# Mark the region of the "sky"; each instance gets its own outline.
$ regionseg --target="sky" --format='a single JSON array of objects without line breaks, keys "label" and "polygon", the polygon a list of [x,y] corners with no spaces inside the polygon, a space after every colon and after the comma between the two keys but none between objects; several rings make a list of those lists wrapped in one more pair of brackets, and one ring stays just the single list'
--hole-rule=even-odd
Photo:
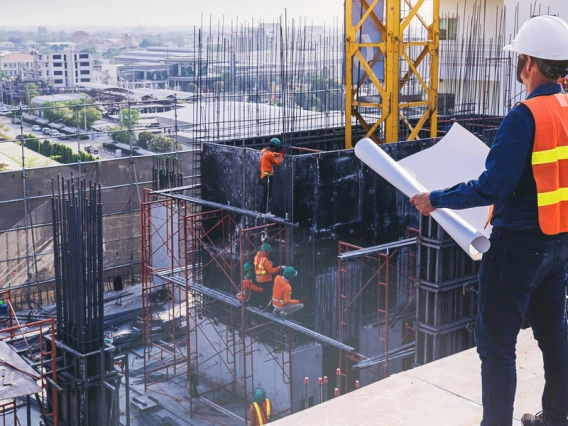
[{"label": "sky", "polygon": [[308,17],[308,23],[321,24],[325,22],[333,23],[336,19],[342,20],[344,0],[170,0],[88,0],[0,0],[0,28],[24,26],[29,27],[40,26],[64,26],[76,28],[95,26],[117,26],[126,27],[149,26],[189,26],[198,25],[202,15],[208,21],[210,16],[215,20],[239,17],[239,19],[250,22],[251,18],[271,21],[286,11],[289,18]]}]

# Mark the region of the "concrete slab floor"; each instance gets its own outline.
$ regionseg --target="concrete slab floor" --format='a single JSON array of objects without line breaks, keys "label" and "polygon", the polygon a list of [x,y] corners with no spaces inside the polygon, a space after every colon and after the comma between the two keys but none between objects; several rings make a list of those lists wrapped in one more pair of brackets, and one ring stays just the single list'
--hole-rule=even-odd
[{"label": "concrete slab floor", "polygon": [[[279,426],[296,425],[319,425],[324,424],[328,426],[364,425],[399,426],[470,426],[479,425],[482,417],[480,368],[480,361],[474,348],[418,368],[394,375],[386,379],[304,411],[275,422]],[[540,401],[544,383],[541,353],[532,335],[532,331],[528,329],[520,333],[517,346],[517,361],[518,383],[514,410],[515,426],[520,425],[520,418],[525,412],[534,413],[541,410]]]}]

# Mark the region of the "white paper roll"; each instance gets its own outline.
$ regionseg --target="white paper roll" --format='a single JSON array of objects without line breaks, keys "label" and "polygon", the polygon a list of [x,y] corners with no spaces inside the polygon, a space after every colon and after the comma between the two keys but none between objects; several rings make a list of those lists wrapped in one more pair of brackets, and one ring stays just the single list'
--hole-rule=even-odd
[{"label": "white paper roll", "polygon": [[[409,198],[419,193],[429,191],[404,169],[398,164],[375,143],[370,139],[366,138],[359,141],[355,147],[355,154],[363,162]],[[490,248],[490,242],[486,237],[453,211],[446,209],[436,209],[430,215],[458,244],[473,260],[481,260],[482,255]]]}]

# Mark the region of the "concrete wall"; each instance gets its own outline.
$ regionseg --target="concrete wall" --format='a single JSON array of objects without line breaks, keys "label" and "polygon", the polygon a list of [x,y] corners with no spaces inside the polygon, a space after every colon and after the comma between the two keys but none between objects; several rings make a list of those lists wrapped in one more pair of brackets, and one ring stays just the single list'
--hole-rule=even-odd
[{"label": "concrete wall", "polygon": [[309,377],[308,394],[308,399],[310,407],[319,403],[319,391],[318,378],[323,377],[322,366],[322,347],[318,343],[304,348],[296,350],[292,354],[292,364],[293,368],[292,375],[292,403],[293,413],[306,409],[305,408],[304,402],[306,393],[305,378]]},{"label": "concrete wall", "polygon": [[[23,196],[23,184],[21,171],[1,172],[0,177],[3,183],[0,193],[0,288],[9,284],[13,287],[26,284],[29,271],[31,283],[47,281],[54,279],[52,245],[52,214],[51,209],[52,179],[61,176],[67,178],[79,175],[77,164],[65,165],[27,170],[29,219],[28,226],[34,225],[33,235],[28,227],[28,245],[26,249],[26,239]],[[104,217],[103,221],[105,268],[114,268],[120,265],[133,264],[135,274],[140,261],[140,231],[139,198],[144,188],[151,187],[152,177],[152,156],[133,157],[135,173],[131,173],[129,158],[110,160],[81,164],[82,176],[88,180],[98,181],[101,185]],[[194,153],[190,152],[180,152],[184,176],[191,176]],[[109,272],[109,276],[125,273],[121,268]],[[29,267],[26,259],[26,252],[30,258]],[[129,267],[129,275],[134,271]]]},{"label": "concrete wall", "polygon": [[[273,346],[261,340],[255,340],[252,345],[252,364],[250,364],[251,357],[247,357],[247,377],[251,374],[250,368],[252,367],[253,380],[247,379],[247,396],[250,400],[255,388],[262,387],[273,402],[275,411],[280,411],[292,407],[294,413],[302,409],[305,392],[304,377],[310,377],[310,383],[309,396],[318,400],[317,378],[322,376],[322,349],[320,344],[310,344],[292,351],[291,361],[287,350],[275,352]],[[236,391],[239,396],[243,397],[244,370],[243,365],[243,342],[240,335],[236,335],[236,364],[233,357],[232,348],[227,351],[227,326],[221,322],[216,326],[210,318],[204,317],[198,329],[198,370],[200,375],[217,384],[229,384],[236,378]]]},{"label": "concrete wall", "polygon": [[[371,324],[360,327],[359,332],[359,352],[364,355],[369,357],[385,353],[385,343],[379,339],[379,332],[377,324]],[[359,373],[360,386],[365,386],[378,380],[378,373],[383,379],[383,363],[360,370]],[[399,321],[390,327],[388,334],[389,340],[389,351],[395,350],[402,345],[403,331],[404,321]],[[403,371],[403,363],[402,359],[396,359],[388,362],[388,374],[391,375]],[[383,323],[380,327],[381,337],[385,338],[385,327]],[[355,386],[351,382],[349,386]]]}]

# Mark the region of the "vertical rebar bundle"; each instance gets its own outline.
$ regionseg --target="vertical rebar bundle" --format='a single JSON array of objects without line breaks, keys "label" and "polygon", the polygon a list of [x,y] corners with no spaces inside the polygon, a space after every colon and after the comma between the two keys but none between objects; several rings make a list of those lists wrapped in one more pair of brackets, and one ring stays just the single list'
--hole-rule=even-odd
[{"label": "vertical rebar bundle", "polygon": [[61,420],[66,424],[86,426],[117,425],[119,417],[116,401],[119,377],[114,369],[112,348],[104,344],[103,217],[100,185],[94,182],[76,179],[72,175],[70,179],[60,177],[52,180],[52,201],[54,260],[56,283],[57,335],[62,349],[66,354],[58,364],[65,372],[57,382],[61,388]]},{"label": "vertical rebar bundle", "polygon": [[160,190],[183,186],[183,171],[181,160],[175,156],[167,155],[165,156],[153,156],[152,181],[153,190]]},{"label": "vertical rebar bundle", "polygon": [[103,229],[100,184],[72,179],[57,178],[52,180],[53,195],[52,201],[55,275],[56,279],[57,327],[59,340],[79,353],[84,354],[100,349],[103,344],[103,325],[104,317],[103,294],[104,287],[103,276]]}]

